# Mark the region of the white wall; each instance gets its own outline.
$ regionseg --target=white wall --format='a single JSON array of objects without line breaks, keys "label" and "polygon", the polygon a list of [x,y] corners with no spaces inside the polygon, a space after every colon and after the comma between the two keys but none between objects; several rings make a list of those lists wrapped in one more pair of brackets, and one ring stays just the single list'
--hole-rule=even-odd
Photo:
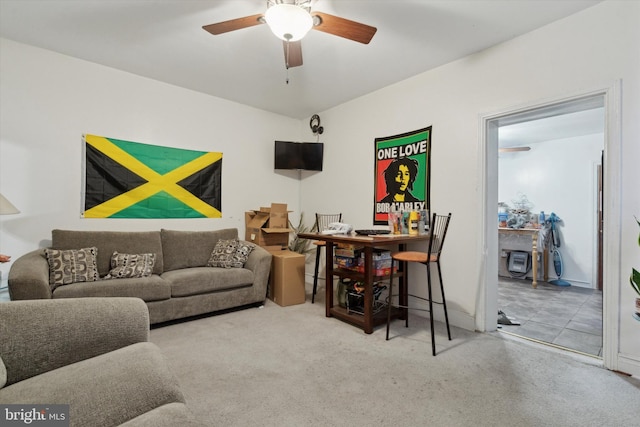
[{"label": "white wall", "polygon": [[[604,144],[604,134],[595,134],[579,137],[562,139],[530,144],[531,150],[526,152],[501,153],[499,157],[499,181],[498,196],[500,201],[507,203],[510,207],[514,207],[513,200],[518,200],[523,193],[532,204],[531,211],[537,213],[544,211],[547,216],[554,211],[563,221],[558,227],[561,237],[560,249],[564,265],[562,278],[577,286],[593,288],[597,287],[596,277],[593,278],[597,239],[596,226],[597,186],[595,165],[599,164]],[[550,280],[557,278],[550,259],[548,270]]]},{"label": "white wall", "polygon": [[[582,12],[500,45],[419,75],[320,113],[325,132],[321,139],[326,143],[325,173],[302,180],[301,209],[310,212],[327,209],[343,211],[347,221],[358,227],[372,226],[374,157],[374,139],[433,125],[431,202],[434,210],[444,213],[452,211],[453,217],[442,262],[451,322],[464,327],[484,329],[484,325],[476,323],[476,306],[482,295],[484,271],[480,242],[484,196],[480,180],[483,158],[480,149],[480,116],[611,87],[621,78],[622,139],[621,206],[620,230],[610,230],[621,234],[620,283],[604,283],[620,290],[620,343],[617,352],[625,361],[624,370],[640,375],[640,323],[632,318],[634,297],[627,278],[633,266],[640,266],[640,250],[637,246],[637,227],[633,215],[640,215],[640,194],[638,187],[637,165],[640,158],[640,83],[640,2],[606,1]],[[411,271],[415,280],[421,280],[420,272]],[[317,198],[329,192],[330,196]]]},{"label": "white wall", "polygon": [[[110,230],[153,230],[161,228],[193,230],[237,227],[244,237],[244,212],[277,202],[287,203],[296,213],[299,208],[299,177],[275,173],[273,169],[273,144],[275,139],[299,139],[300,122],[295,120],[91,63],[0,38],[0,192],[22,211],[20,215],[0,216],[0,253],[11,254],[14,258],[48,243],[52,228]],[[223,152],[222,219],[169,219],[159,220],[81,219],[82,133],[94,134],[143,143],[205,151]],[[11,263],[0,266],[6,278]]]}]

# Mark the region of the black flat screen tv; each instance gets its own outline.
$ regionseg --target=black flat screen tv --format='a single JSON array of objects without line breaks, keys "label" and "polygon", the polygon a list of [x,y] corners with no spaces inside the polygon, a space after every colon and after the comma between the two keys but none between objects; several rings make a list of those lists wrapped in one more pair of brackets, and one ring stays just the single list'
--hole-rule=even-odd
[{"label": "black flat screen tv", "polygon": [[298,144],[294,142],[282,141],[275,141],[274,165],[274,169],[300,169],[300,157]]},{"label": "black flat screen tv", "polygon": [[312,171],[323,171],[323,143],[301,143],[301,149],[302,169]]},{"label": "black flat screen tv", "polygon": [[304,143],[285,141],[275,141],[274,156],[274,169],[298,169],[314,171],[322,171],[323,161],[323,143]]}]

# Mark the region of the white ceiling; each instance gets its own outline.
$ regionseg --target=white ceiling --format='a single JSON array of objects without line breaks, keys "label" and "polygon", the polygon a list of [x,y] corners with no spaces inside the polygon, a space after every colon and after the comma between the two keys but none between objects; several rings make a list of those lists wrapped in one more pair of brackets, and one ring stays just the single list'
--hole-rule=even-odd
[{"label": "white ceiling", "polygon": [[604,121],[605,115],[604,106],[586,110],[561,114],[545,118],[526,121],[515,124],[499,127],[499,147],[506,147],[529,146],[536,143],[554,140],[558,140],[596,134],[604,132],[605,125]]},{"label": "white ceiling", "polygon": [[555,103],[507,115],[497,119],[499,144],[500,148],[523,146],[529,146],[536,143],[554,140],[559,140],[595,134],[603,134],[605,129],[605,100],[603,94],[595,94]]},{"label": "white ceiling", "polygon": [[594,5],[599,0],[339,0],[312,0],[312,10],[321,11],[377,27],[377,31],[369,46],[317,31],[311,31],[302,41],[304,66],[289,69],[287,85],[282,43],[263,25],[214,36],[201,29],[203,25],[265,12],[266,0],[0,0],[0,36],[154,79],[291,117],[302,119],[375,90],[513,38]]}]

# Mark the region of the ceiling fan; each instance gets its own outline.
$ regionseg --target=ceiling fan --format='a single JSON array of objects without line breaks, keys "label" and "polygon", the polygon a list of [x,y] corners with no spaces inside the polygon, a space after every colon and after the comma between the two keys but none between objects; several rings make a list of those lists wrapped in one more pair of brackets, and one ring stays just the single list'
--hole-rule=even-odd
[{"label": "ceiling fan", "polygon": [[377,30],[377,28],[318,11],[311,12],[311,0],[267,0],[267,9],[265,13],[243,17],[203,26],[203,29],[214,35],[221,34],[266,23],[277,37],[283,40],[286,69],[303,65],[302,59],[301,40],[309,30],[313,29],[365,44],[368,44]]},{"label": "ceiling fan", "polygon": [[499,148],[499,152],[514,152],[529,151],[531,148],[527,146],[524,146],[520,147],[509,147]]}]

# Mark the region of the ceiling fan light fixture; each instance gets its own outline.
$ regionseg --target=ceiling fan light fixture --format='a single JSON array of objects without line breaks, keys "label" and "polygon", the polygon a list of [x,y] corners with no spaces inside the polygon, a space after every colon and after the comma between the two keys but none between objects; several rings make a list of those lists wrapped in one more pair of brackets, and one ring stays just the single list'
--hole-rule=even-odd
[{"label": "ceiling fan light fixture", "polygon": [[264,16],[267,23],[273,33],[280,39],[291,42],[301,40],[313,26],[313,19],[307,10],[297,5],[280,3],[282,4],[275,4],[268,9]]}]

